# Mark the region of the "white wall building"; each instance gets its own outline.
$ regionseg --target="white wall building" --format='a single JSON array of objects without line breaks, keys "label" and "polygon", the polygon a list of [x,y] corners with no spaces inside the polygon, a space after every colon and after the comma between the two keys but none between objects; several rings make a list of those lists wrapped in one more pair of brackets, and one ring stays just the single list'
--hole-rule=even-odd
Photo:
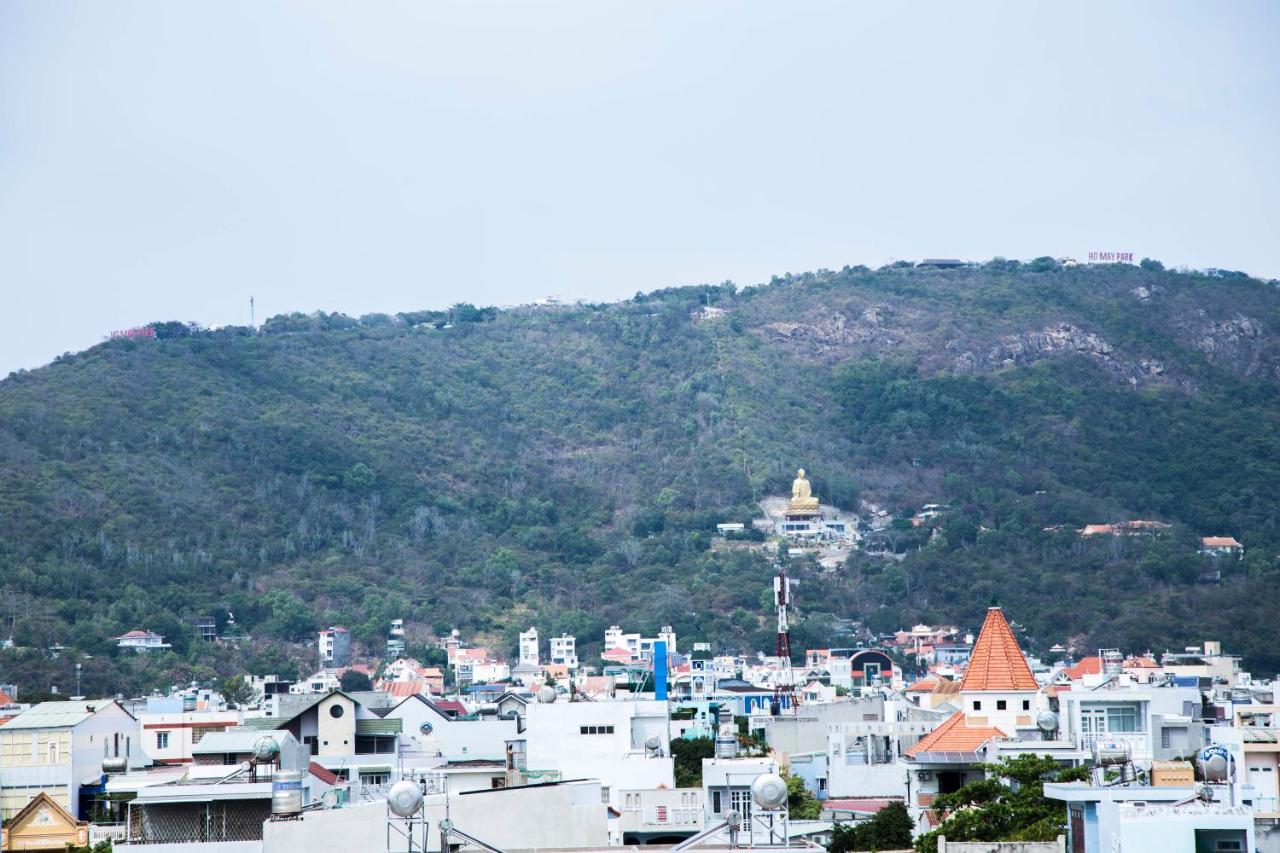
[{"label": "white wall building", "polygon": [[519,664],[536,668],[540,665],[539,646],[539,636],[536,627],[531,627],[526,631],[521,633],[519,637]]},{"label": "white wall building", "polygon": [[0,727],[0,818],[9,819],[42,791],[74,815],[80,813],[81,786],[99,784],[103,777],[103,761],[107,758],[123,758],[130,769],[151,763],[139,742],[139,722],[113,699],[39,703]]},{"label": "white wall building", "polygon": [[426,697],[414,695],[401,702],[385,715],[384,720],[402,720],[400,748],[403,756],[441,757],[447,760],[492,758],[504,759],[507,741],[517,738],[517,720],[493,717],[459,720],[451,717]]},{"label": "white wall building", "polygon": [[226,711],[215,711],[139,712],[137,717],[141,730],[141,745],[154,762],[161,764],[185,764],[192,762],[192,748],[202,740],[206,735],[227,730],[240,725],[242,715],[238,710]]},{"label": "white wall building", "polygon": [[[527,707],[525,725],[526,775],[530,780],[588,778],[601,780],[609,804],[621,811],[620,791],[661,787],[674,788],[674,764],[670,757],[668,729],[668,706],[664,701],[622,701],[534,703]],[[652,737],[658,748],[649,750],[646,743]]]},{"label": "white wall building", "polygon": [[559,637],[553,637],[550,641],[550,663],[567,666],[570,670],[578,668],[578,658],[576,652],[576,637],[566,634]]}]

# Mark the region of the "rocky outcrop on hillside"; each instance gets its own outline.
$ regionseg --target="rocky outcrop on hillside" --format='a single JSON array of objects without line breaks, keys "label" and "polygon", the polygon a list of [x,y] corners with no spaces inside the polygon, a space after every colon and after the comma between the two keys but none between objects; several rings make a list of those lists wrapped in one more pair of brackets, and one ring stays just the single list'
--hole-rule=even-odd
[{"label": "rocky outcrop on hillside", "polygon": [[1258,376],[1280,381],[1280,345],[1258,319],[1240,313],[1223,320],[1212,320],[1203,309],[1196,313],[1195,319],[1182,325],[1182,335],[1194,349],[1202,353],[1211,361],[1230,368],[1246,376]]},{"label": "rocky outcrop on hillside", "polygon": [[1043,359],[1063,355],[1082,355],[1102,365],[1118,376],[1134,384],[1150,383],[1165,374],[1165,366],[1161,361],[1151,358],[1137,358],[1127,357],[1117,351],[1116,347],[1095,333],[1064,322],[1016,335],[1005,336],[980,356],[968,351],[957,358],[953,368],[958,372],[973,372],[977,370],[993,370],[1034,363]]}]

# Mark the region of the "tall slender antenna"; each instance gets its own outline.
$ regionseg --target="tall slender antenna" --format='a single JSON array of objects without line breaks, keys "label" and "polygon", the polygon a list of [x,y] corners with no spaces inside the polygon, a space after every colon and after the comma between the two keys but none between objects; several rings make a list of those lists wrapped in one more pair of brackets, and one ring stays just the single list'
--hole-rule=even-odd
[{"label": "tall slender antenna", "polygon": [[254,298],[251,294],[250,300],[251,318],[251,328],[256,329],[255,308],[254,303]]}]

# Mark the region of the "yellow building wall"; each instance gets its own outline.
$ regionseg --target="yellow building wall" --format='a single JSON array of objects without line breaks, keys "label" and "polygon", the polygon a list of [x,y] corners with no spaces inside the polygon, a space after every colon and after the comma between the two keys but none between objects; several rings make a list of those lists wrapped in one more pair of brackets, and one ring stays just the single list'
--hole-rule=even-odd
[{"label": "yellow building wall", "polygon": [[69,731],[20,730],[11,732],[0,732],[0,766],[23,767],[69,764],[71,759],[71,737]]},{"label": "yellow building wall", "polygon": [[63,785],[43,787],[37,786],[0,787],[0,818],[7,821],[15,815],[40,793],[43,792],[65,809],[70,810],[70,799],[68,786]]}]

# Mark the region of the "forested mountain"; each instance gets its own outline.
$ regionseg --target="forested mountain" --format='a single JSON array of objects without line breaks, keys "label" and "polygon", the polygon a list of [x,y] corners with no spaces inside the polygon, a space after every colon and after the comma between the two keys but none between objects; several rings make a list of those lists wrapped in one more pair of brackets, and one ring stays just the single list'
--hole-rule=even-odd
[{"label": "forested mountain", "polygon": [[[687,641],[706,638],[726,647],[771,646],[763,599],[772,567],[757,553],[709,550],[716,522],[751,518],[762,495],[785,493],[797,466],[807,467],[822,500],[853,508],[863,499],[906,514],[926,501],[950,504],[936,531],[899,522],[886,538],[902,559],[856,555],[834,575],[799,561],[797,648],[830,642],[833,617],[856,617],[877,631],[937,619],[975,626],[994,598],[1025,626],[1032,649],[1067,640],[1141,651],[1220,637],[1259,673],[1280,669],[1280,654],[1266,631],[1280,596],[1280,289],[1239,274],[1209,276],[1127,266],[1063,267],[1047,259],[950,270],[892,267],[784,276],[760,287],[700,286],[655,291],[621,303],[347,318],[324,314],[272,318],[258,333],[157,324],[160,340],[114,340],[0,382],[0,638],[11,631],[18,649],[0,653],[0,680],[69,685],[71,662],[85,652],[85,692],[142,687],[249,667],[291,669],[298,641],[326,624],[344,624],[376,649],[390,618],[405,617],[417,631],[458,629],[506,649],[522,627],[574,632],[589,652],[610,622],[651,630],[670,622]],[[240,651],[215,649],[192,638],[191,619],[231,611],[256,641]],[[1072,527],[1134,518],[1170,521],[1174,529],[1157,539],[1081,540]],[[174,639],[177,654],[148,658],[117,656],[111,637],[144,626]],[[1242,562],[1197,556],[1197,535],[1235,535],[1248,549]],[[57,643],[69,649],[55,661],[40,650]]]}]

